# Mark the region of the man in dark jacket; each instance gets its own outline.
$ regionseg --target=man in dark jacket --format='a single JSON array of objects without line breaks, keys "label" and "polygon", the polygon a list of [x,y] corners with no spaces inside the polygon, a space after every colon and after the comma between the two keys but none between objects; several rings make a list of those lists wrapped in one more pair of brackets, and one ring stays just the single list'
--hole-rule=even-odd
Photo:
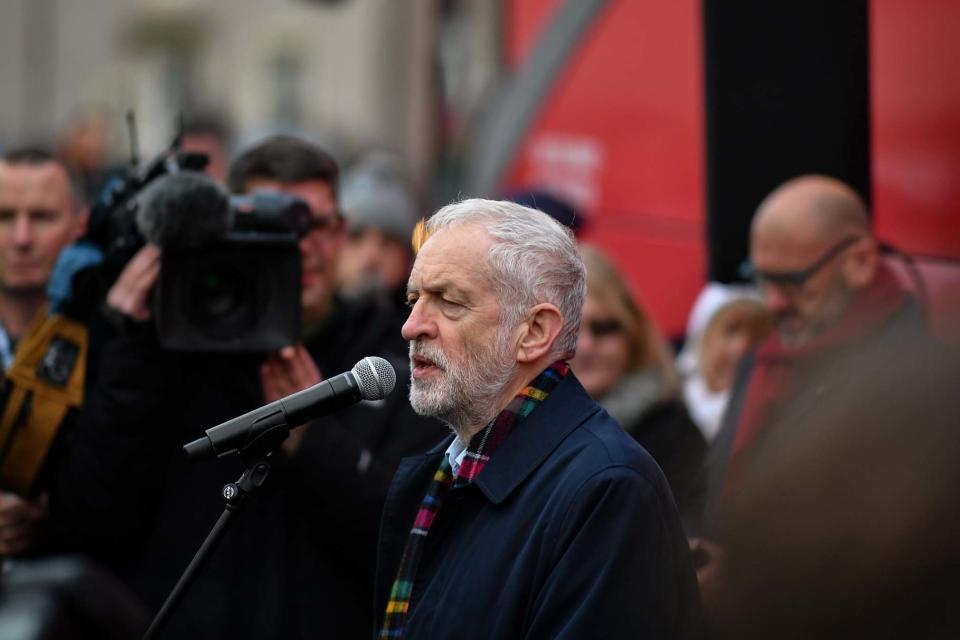
[{"label": "man in dark jacket", "polygon": [[[302,307],[306,341],[271,357],[172,353],[160,350],[152,325],[131,323],[104,346],[100,379],[83,411],[68,454],[61,463],[52,508],[68,539],[111,563],[153,610],[157,610],[222,510],[218,489],[243,470],[237,457],[197,463],[187,460],[180,448],[208,428],[269,401],[348,369],[367,354],[387,358],[405,375],[405,346],[398,334],[402,319],[361,302],[343,304],[333,288],[336,260],[344,229],[336,208],[338,167],[326,153],[300,139],[274,136],[249,150],[235,162],[230,181],[240,192],[272,187],[299,196],[310,206],[313,227],[300,242],[302,261]],[[377,529],[389,479],[401,456],[425,450],[443,431],[439,423],[414,415],[399,388],[385,400],[348,408],[295,431],[272,461],[273,470],[264,487],[248,502],[170,620],[169,637],[241,638],[314,637],[319,628],[331,637],[361,637],[370,633]],[[108,304],[135,320],[149,318],[148,293],[159,271],[160,251],[150,245],[134,257],[108,295]]]},{"label": "man in dark jacket", "polygon": [[377,574],[376,601],[381,638],[487,638],[686,637],[699,603],[679,518],[665,479],[653,460],[587,395],[566,364],[575,351],[585,292],[584,269],[570,232],[544,214],[513,203],[469,200],[440,209],[430,220],[407,287],[411,314],[402,331],[409,343],[412,370],[410,400],[416,412],[441,418],[455,433],[426,455],[405,460],[394,478],[384,513]]}]

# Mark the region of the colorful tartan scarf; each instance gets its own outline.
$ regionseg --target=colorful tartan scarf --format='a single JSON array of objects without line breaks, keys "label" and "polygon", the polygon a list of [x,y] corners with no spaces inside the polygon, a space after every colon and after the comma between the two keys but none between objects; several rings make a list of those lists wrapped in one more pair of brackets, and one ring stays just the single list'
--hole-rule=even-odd
[{"label": "colorful tartan scarf", "polygon": [[417,565],[430,528],[441,506],[444,497],[451,486],[455,488],[465,487],[474,481],[496,450],[520,421],[528,416],[540,403],[544,401],[568,372],[568,366],[565,362],[559,361],[552,364],[519,393],[486,427],[471,438],[466,455],[455,478],[452,473],[450,462],[445,454],[435,473],[416,516],[402,556],[397,576],[392,587],[380,636],[381,639],[399,639],[403,637]]}]

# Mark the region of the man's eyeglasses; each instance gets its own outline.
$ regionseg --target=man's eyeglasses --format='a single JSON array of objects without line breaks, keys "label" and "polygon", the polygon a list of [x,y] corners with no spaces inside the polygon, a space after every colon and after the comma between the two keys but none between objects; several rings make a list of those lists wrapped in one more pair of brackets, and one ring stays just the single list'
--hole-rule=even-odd
[{"label": "man's eyeglasses", "polygon": [[619,333],[623,328],[622,324],[617,319],[600,319],[598,320],[591,320],[584,323],[585,329],[590,333],[593,338],[599,338]]},{"label": "man's eyeglasses", "polygon": [[338,229],[343,222],[343,217],[338,213],[333,215],[317,216],[309,216],[304,218],[301,222],[300,227],[301,235],[315,231],[322,234],[330,233]]},{"label": "man's eyeglasses", "polygon": [[754,281],[759,286],[765,285],[778,287],[795,291],[800,289],[809,279],[845,250],[861,239],[863,236],[850,236],[839,242],[807,268],[799,270],[773,272],[758,270],[751,262],[747,261],[742,264],[740,270],[741,276]]}]

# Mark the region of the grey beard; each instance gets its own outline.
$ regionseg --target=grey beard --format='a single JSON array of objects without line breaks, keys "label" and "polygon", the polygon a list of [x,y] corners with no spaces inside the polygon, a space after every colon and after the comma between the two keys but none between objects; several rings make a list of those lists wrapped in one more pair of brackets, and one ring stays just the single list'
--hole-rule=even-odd
[{"label": "grey beard", "polygon": [[853,293],[841,280],[834,284],[834,289],[821,310],[818,319],[799,331],[791,332],[785,331],[781,328],[777,330],[783,346],[793,348],[801,347],[827,331],[835,325],[848,309]]},{"label": "grey beard", "polygon": [[463,365],[451,367],[442,351],[418,341],[410,341],[410,356],[419,355],[434,362],[442,372],[442,379],[427,383],[411,379],[409,396],[412,408],[420,415],[435,417],[445,423],[465,444],[471,435],[497,415],[502,393],[510,381],[516,368],[516,362],[511,358],[506,337],[498,334],[492,351],[470,353]]},{"label": "grey beard", "polygon": [[806,343],[816,336],[815,332],[808,330],[800,332],[791,332],[780,330],[778,332],[781,342],[785,347],[792,348],[802,347]]}]

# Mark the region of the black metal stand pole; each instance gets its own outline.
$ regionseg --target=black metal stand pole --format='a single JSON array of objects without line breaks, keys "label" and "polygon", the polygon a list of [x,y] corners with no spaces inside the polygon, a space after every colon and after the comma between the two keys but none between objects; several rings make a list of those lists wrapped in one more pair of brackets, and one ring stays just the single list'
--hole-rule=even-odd
[{"label": "black metal stand pole", "polygon": [[239,512],[247,497],[264,483],[271,470],[267,455],[262,455],[246,465],[246,469],[237,482],[223,486],[222,495],[226,505],[221,515],[176,584],[144,635],[144,640],[154,640],[162,630],[179,603],[229,526],[237,512]]}]

